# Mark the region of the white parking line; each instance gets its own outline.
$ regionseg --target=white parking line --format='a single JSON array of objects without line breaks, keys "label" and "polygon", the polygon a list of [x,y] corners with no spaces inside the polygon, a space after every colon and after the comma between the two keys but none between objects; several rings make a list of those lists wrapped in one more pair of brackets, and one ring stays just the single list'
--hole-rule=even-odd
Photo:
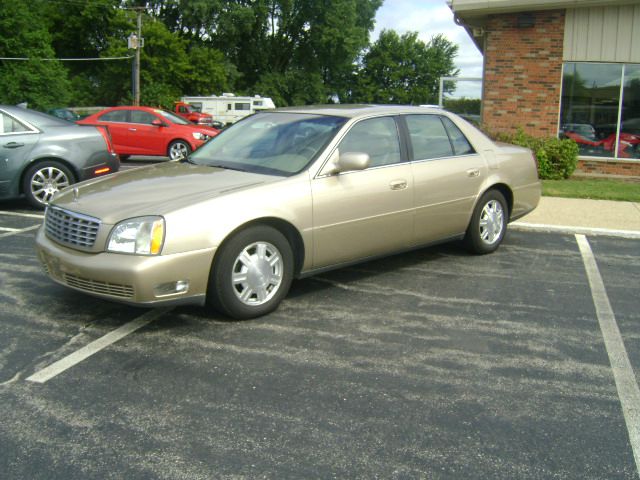
[{"label": "white parking line", "polygon": [[0,238],[3,238],[27,232],[40,228],[40,225],[37,225],[33,226],[21,229],[12,229],[14,230],[8,229],[10,231],[6,233],[0,234]]},{"label": "white parking line", "polygon": [[6,211],[0,211],[0,215],[15,216],[29,218],[34,218],[43,219],[45,215],[39,214],[33,214],[16,212]]},{"label": "white parking line", "polygon": [[44,383],[49,380],[105,348],[148,324],[159,317],[172,310],[171,308],[160,309],[152,310],[113,331],[94,341],[82,348],[30,376],[26,380],[37,383]]},{"label": "white parking line", "polygon": [[594,256],[587,238],[583,235],[575,235],[581,252],[587,274],[598,319],[611,365],[627,428],[636,464],[636,469],[640,472],[640,390],[612,309]]},{"label": "white parking line", "polygon": [[20,230],[20,229],[5,227],[0,227],[0,231],[12,232],[16,232]]}]

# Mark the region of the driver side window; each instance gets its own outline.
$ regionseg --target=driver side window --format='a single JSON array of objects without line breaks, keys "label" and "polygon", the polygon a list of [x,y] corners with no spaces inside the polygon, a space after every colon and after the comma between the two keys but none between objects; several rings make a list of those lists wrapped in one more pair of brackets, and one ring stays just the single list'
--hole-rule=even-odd
[{"label": "driver side window", "polygon": [[375,167],[400,163],[401,159],[398,133],[395,121],[392,117],[381,117],[362,121],[353,126],[341,142],[338,148],[341,154],[349,152],[366,153],[370,156],[370,167]]}]

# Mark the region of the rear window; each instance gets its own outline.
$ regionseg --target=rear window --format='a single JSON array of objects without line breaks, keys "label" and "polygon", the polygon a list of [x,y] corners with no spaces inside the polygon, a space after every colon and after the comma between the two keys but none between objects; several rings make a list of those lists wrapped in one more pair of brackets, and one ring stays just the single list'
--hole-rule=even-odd
[{"label": "rear window", "polygon": [[110,122],[127,122],[128,110],[115,110],[113,111],[107,112],[99,117],[99,121]]},{"label": "rear window", "polygon": [[406,117],[413,151],[413,156],[414,160],[422,160],[453,156],[453,149],[449,137],[440,116],[436,115],[409,115]]},{"label": "rear window", "polygon": [[0,112],[0,134],[7,133],[14,133],[21,132],[30,131],[30,129],[12,117]]},{"label": "rear window", "polygon": [[464,135],[460,130],[449,118],[443,117],[443,121],[452,143],[454,150],[455,155],[466,155],[475,153],[475,151]]}]

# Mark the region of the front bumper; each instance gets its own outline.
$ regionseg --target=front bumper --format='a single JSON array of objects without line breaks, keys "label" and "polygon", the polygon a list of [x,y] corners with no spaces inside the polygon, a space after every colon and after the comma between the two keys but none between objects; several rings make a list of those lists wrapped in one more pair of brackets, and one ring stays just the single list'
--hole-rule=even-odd
[{"label": "front bumper", "polygon": [[[36,235],[36,250],[42,265],[48,276],[58,283],[94,296],[124,303],[141,306],[194,305],[204,305],[210,270],[216,248],[193,251],[170,255],[148,256],[131,255],[103,252],[99,253],[86,253],[64,247],[47,238],[42,227]],[[171,291],[171,285],[180,285],[180,291]]]}]

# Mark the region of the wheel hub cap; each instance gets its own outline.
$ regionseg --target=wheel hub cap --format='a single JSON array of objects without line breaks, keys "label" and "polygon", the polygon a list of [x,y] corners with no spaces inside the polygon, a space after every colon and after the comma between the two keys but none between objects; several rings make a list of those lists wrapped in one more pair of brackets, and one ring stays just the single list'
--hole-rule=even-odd
[{"label": "wheel hub cap", "polygon": [[484,242],[491,244],[495,243],[501,236],[504,226],[504,214],[501,203],[492,199],[485,206],[482,212],[480,220],[480,236]]},{"label": "wheel hub cap", "polygon": [[70,184],[69,180],[64,172],[54,167],[45,167],[34,174],[31,180],[31,191],[33,195],[39,202],[48,203],[56,192],[69,186]]},{"label": "wheel hub cap", "polygon": [[282,281],[283,261],[280,253],[276,247],[266,242],[257,242],[248,246],[239,254],[234,263],[232,276],[233,290],[239,300],[246,305],[257,306],[269,301],[278,291]]}]

